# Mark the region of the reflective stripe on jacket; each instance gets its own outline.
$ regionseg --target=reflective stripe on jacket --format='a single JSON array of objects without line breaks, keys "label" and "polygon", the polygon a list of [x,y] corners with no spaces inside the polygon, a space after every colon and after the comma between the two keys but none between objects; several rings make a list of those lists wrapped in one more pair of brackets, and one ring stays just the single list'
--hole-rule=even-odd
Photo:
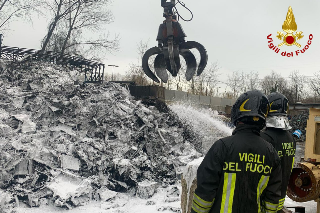
[{"label": "reflective stripe on jacket", "polygon": [[282,210],[286,195],[287,187],[290,177],[294,162],[295,153],[296,149],[296,143],[293,137],[289,131],[281,129],[275,128],[266,128],[266,130],[261,133],[261,137],[271,143],[278,153],[279,156],[281,161],[282,175],[281,198],[279,202],[279,205],[278,210]]},{"label": "reflective stripe on jacket", "polygon": [[214,143],[204,158],[197,171],[197,187],[194,195],[191,212],[204,213],[245,213],[276,212],[280,198],[281,174],[281,169],[280,160],[275,149],[267,142],[260,137],[259,130],[255,126],[249,125],[240,125],[234,131],[232,136],[221,139]]}]

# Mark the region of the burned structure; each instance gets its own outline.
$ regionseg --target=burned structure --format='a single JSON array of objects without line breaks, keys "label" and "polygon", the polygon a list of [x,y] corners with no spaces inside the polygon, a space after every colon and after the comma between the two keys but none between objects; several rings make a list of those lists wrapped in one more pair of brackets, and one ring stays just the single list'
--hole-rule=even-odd
[{"label": "burned structure", "polygon": [[105,65],[102,63],[90,60],[77,56],[73,56],[66,54],[62,57],[57,53],[50,51],[46,51],[44,52],[39,50],[23,48],[6,46],[1,46],[1,35],[0,38],[0,58],[12,61],[20,65],[27,65],[33,61],[40,61],[67,66],[72,69],[73,68],[80,68],[80,71],[85,74],[85,78],[84,83],[99,83],[103,82],[104,77]]}]

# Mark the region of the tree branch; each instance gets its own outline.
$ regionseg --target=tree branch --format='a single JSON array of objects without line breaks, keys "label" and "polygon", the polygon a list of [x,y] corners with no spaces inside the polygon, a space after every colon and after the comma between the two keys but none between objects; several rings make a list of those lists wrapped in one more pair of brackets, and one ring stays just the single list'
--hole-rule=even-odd
[{"label": "tree branch", "polygon": [[8,1],[9,0],[3,0],[5,1],[1,4],[0,8],[0,12],[2,10],[4,6]]},{"label": "tree branch", "polygon": [[10,14],[8,18],[0,25],[0,28],[3,27],[3,26],[14,14],[20,10],[19,8],[18,10],[17,10]]}]

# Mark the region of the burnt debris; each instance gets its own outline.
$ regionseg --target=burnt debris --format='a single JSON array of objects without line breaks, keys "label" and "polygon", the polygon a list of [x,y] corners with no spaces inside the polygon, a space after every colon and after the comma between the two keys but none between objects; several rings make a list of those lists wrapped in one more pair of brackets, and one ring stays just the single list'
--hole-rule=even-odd
[{"label": "burnt debris", "polygon": [[4,68],[0,74],[0,141],[0,193],[2,197],[1,208],[9,209],[23,202],[32,207],[49,204],[68,209],[85,204],[92,199],[108,200],[108,190],[114,191],[114,197],[117,192],[127,192],[145,198],[152,196],[158,186],[174,184],[180,177],[182,171],[180,167],[186,166],[185,160],[186,156],[192,159],[202,156],[198,151],[189,151],[195,148],[193,144],[197,139],[197,135],[188,127],[180,122],[175,114],[170,111],[163,103],[149,103],[145,106],[142,101],[134,100],[128,90],[115,83],[89,84],[84,85],[77,83],[82,75],[76,70],[70,71],[65,67],[48,63],[33,62],[27,69],[14,69]]}]

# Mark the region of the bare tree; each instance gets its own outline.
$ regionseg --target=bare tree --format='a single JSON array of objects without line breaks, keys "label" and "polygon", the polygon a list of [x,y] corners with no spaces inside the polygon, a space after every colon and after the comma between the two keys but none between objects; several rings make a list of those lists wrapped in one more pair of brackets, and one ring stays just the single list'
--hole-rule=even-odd
[{"label": "bare tree", "polygon": [[305,98],[306,92],[305,94],[306,87],[304,87],[305,80],[305,76],[300,74],[298,70],[295,70],[291,72],[290,77],[290,89],[294,97],[294,102],[297,102],[302,99]]},{"label": "bare tree", "polygon": [[245,82],[245,78],[246,78],[244,73],[242,72],[233,71],[232,75],[228,75],[228,79],[227,84],[231,89],[233,94],[233,97],[237,97],[241,92],[245,92],[247,89]]},{"label": "bare tree", "polygon": [[217,62],[213,62],[208,68],[206,68],[200,76],[194,77],[194,84],[196,85],[192,85],[196,94],[205,95],[213,95],[216,87],[219,81],[218,79],[219,75],[218,70],[219,72],[219,68]]},{"label": "bare tree", "polygon": [[250,73],[246,75],[246,85],[248,86],[248,90],[260,89],[259,88],[260,83],[259,76],[258,72],[252,71]]},{"label": "bare tree", "polygon": [[[242,71],[243,72],[235,71],[234,71],[231,76],[228,76],[228,80],[227,85],[231,88],[233,95],[234,98],[236,98],[240,93],[256,89],[260,89],[259,86],[260,84],[259,75],[257,72],[253,71],[247,74]],[[230,96],[230,94],[227,94],[227,96]]]},{"label": "bare tree", "polygon": [[8,3],[8,0],[1,0],[0,3],[0,12],[2,10],[6,3]]},{"label": "bare tree", "polygon": [[46,2],[45,3],[46,6],[49,7],[50,11],[53,11],[54,15],[54,16],[49,25],[47,33],[43,41],[41,51],[43,52],[47,50],[47,47],[54,32],[60,20],[64,17],[69,13],[73,6],[73,3],[72,5],[68,4],[70,2],[66,0],[55,0],[53,4]]},{"label": "bare tree", "polygon": [[222,93],[222,97],[225,98],[231,99],[235,98],[234,94],[231,92],[226,91]]},{"label": "bare tree", "polygon": [[309,85],[312,91],[318,96],[320,96],[320,72],[316,72],[316,74],[315,72],[312,78],[309,82]]},{"label": "bare tree", "polygon": [[272,92],[278,92],[283,93],[284,90],[287,89],[287,81],[279,74],[274,71],[273,70],[271,74],[264,77],[261,83],[261,87],[265,94],[269,94]]},{"label": "bare tree", "polygon": [[136,84],[137,85],[143,86],[146,85],[150,85],[150,81],[147,78],[142,69],[142,67],[137,65],[133,63],[131,63],[129,68],[127,72],[126,73],[125,79],[130,81],[134,81]]},{"label": "bare tree", "polygon": [[[149,47],[148,46],[148,41],[146,42],[140,41],[137,45],[138,60],[138,64],[133,63],[129,65],[131,66],[130,67],[126,74],[126,78],[127,80],[136,81],[134,82],[138,85],[147,85],[151,84],[151,83],[149,79],[145,74],[143,70],[141,65],[142,63],[142,58],[144,54]],[[154,65],[150,63],[149,66],[151,67]],[[150,62],[153,59],[149,59]]]},{"label": "bare tree", "polygon": [[138,63],[141,64],[142,62],[142,60],[143,56],[148,49],[149,47],[149,41],[143,42],[141,39],[137,45],[137,52],[139,57],[138,58]]},{"label": "bare tree", "polygon": [[[80,13],[81,5],[82,1],[77,1],[77,4],[72,6],[76,7],[75,8],[74,15],[73,17],[73,11],[71,10],[69,11],[68,26],[67,34],[62,45],[60,53],[60,57],[62,57],[63,56],[66,49],[68,43],[70,43],[69,41],[71,36],[71,32],[75,29],[75,22],[77,19],[77,18],[81,12]],[[71,6],[72,5],[71,0],[69,0],[69,6]]]},{"label": "bare tree", "polygon": [[[64,31],[57,29],[55,30],[57,31],[52,34],[50,39],[47,44],[47,48],[46,49],[54,52],[57,53],[61,52],[61,50],[65,40],[65,35]],[[71,50],[68,51],[68,52],[73,54],[77,54],[77,50],[75,49]]]},{"label": "bare tree", "polygon": [[[104,35],[97,38],[83,39],[80,35],[86,34],[86,31],[90,31],[91,34],[98,34],[103,28],[101,27],[113,21],[113,16],[111,12],[108,8],[110,0],[97,0],[93,1],[83,0],[77,0],[75,5],[73,0],[69,0],[70,9],[67,17],[66,15],[66,28],[67,30],[64,42],[61,49],[60,56],[63,56],[67,49],[71,47],[78,46],[90,46],[86,51],[99,50],[100,54],[104,50],[110,51],[114,51],[118,50],[118,45],[119,40],[117,35],[114,39],[109,39],[109,35]],[[70,40],[72,33],[74,40]]]},{"label": "bare tree", "polygon": [[9,22],[15,19],[19,19],[31,21],[31,20],[30,16],[32,11],[38,11],[37,8],[39,4],[38,0],[0,0],[0,27],[1,31],[2,31],[6,30],[6,26],[10,23]]},{"label": "bare tree", "polygon": [[180,58],[181,66],[178,73],[176,77],[173,77],[167,70],[169,77],[166,87],[167,86],[168,89],[170,89],[182,91],[187,91],[187,87],[188,89],[191,85],[191,82],[186,80],[185,74],[186,68],[186,63],[180,55]]}]

